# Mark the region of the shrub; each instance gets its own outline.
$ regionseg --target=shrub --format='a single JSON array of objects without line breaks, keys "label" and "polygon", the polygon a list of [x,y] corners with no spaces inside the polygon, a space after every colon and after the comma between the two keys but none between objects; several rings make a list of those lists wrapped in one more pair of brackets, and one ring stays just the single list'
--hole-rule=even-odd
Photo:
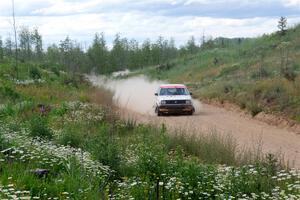
[{"label": "shrub", "polygon": [[60,72],[58,68],[59,67],[53,67],[55,66],[51,67],[51,71],[57,76],[60,76]]},{"label": "shrub", "polygon": [[290,67],[286,68],[285,68],[281,70],[281,74],[288,80],[291,81],[295,81],[295,79],[297,76],[297,75],[294,69]]},{"label": "shrub", "polygon": [[62,103],[61,106],[58,107],[53,109],[51,112],[51,114],[56,115],[61,117],[65,115],[67,112],[68,114],[69,109],[66,103]]},{"label": "shrub", "polygon": [[6,143],[4,138],[2,134],[2,132],[0,132],[0,151],[1,151],[6,148]]},{"label": "shrub", "polygon": [[252,72],[251,77],[253,79],[259,79],[266,78],[270,76],[270,73],[264,68],[266,67],[261,67],[256,71]]},{"label": "shrub", "polygon": [[250,112],[252,116],[253,117],[257,115],[258,114],[263,111],[261,107],[255,103],[253,102],[252,102],[248,104],[247,107]]},{"label": "shrub", "polygon": [[113,131],[113,128],[102,128],[101,132],[91,141],[87,144],[93,153],[96,159],[98,160],[105,165],[109,166],[113,169],[117,171],[120,169],[121,157],[121,150],[117,139],[116,136]]},{"label": "shrub", "polygon": [[8,99],[14,102],[20,98],[20,94],[10,87],[8,86],[2,86],[4,87],[0,87],[0,98],[3,99]]},{"label": "shrub", "polygon": [[240,68],[240,66],[235,64],[236,65],[229,66],[225,68],[223,68],[220,72],[219,77],[230,76],[231,76],[237,72]]},{"label": "shrub", "polygon": [[282,98],[285,94],[284,95],[285,91],[283,86],[282,88],[282,85],[275,85],[267,89],[266,88],[262,96],[262,98],[267,102],[265,103],[270,103],[276,100],[277,99],[278,99]]},{"label": "shrub", "polygon": [[33,79],[35,80],[40,79],[41,79],[42,75],[40,71],[37,67],[31,67],[29,72],[29,76]]},{"label": "shrub", "polygon": [[17,113],[16,112],[14,108],[11,104],[7,104],[2,108],[0,108],[0,118],[3,117],[9,116],[13,116]]},{"label": "shrub", "polygon": [[224,85],[223,88],[223,93],[227,94],[228,93],[232,91],[233,90],[233,86],[231,85]]},{"label": "shrub", "polygon": [[166,171],[167,161],[165,152],[161,149],[161,145],[150,145],[150,143],[145,143],[138,146],[138,155],[137,166],[139,173],[149,176],[153,180],[158,176]]},{"label": "shrub", "polygon": [[30,135],[34,137],[38,137],[50,139],[53,138],[53,133],[49,127],[48,128],[48,123],[46,118],[45,117],[37,116],[33,116],[30,121]]},{"label": "shrub", "polygon": [[75,148],[81,147],[84,142],[84,137],[85,139],[83,132],[80,127],[79,125],[77,126],[67,126],[65,127],[59,140],[59,144],[60,143],[63,145],[69,145],[72,147],[77,147]]}]

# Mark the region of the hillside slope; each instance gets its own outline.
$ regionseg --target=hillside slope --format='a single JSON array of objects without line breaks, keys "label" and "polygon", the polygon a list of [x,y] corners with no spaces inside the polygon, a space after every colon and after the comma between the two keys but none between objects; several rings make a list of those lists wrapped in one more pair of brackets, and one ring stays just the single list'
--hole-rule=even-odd
[{"label": "hillside slope", "polygon": [[279,114],[300,122],[300,25],[288,30],[284,36],[276,33],[252,39],[229,39],[219,38],[206,43],[198,54],[184,57],[176,60],[163,66],[144,69],[142,73],[148,74],[151,78],[166,79],[172,82],[179,82],[186,83],[193,91],[195,95],[201,99],[213,99],[222,103],[226,101],[239,105],[241,109],[247,109],[254,116],[262,111],[273,114]]}]

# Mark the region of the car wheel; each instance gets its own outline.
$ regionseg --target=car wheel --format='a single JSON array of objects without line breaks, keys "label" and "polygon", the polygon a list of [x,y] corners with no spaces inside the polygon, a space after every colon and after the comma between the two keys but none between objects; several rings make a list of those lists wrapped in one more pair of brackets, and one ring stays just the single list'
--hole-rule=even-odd
[{"label": "car wheel", "polygon": [[157,116],[162,116],[162,114],[159,110],[157,113]]}]

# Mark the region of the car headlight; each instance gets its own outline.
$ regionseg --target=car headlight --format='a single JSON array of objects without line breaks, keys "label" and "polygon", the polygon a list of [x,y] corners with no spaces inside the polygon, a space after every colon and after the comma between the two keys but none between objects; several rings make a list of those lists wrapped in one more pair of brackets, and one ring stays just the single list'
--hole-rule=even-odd
[{"label": "car headlight", "polygon": [[191,105],[192,104],[191,100],[186,100],[185,104],[186,102],[186,104]]},{"label": "car headlight", "polygon": [[162,105],[166,104],[166,102],[167,101],[163,100],[159,103]]}]

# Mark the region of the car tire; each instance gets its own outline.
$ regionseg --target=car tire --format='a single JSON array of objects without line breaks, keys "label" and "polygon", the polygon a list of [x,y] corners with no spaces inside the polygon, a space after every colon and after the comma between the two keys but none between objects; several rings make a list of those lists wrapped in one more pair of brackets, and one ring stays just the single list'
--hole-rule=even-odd
[{"label": "car tire", "polygon": [[156,112],[157,116],[162,116],[162,114],[158,109],[158,107],[155,108],[155,114]]}]

